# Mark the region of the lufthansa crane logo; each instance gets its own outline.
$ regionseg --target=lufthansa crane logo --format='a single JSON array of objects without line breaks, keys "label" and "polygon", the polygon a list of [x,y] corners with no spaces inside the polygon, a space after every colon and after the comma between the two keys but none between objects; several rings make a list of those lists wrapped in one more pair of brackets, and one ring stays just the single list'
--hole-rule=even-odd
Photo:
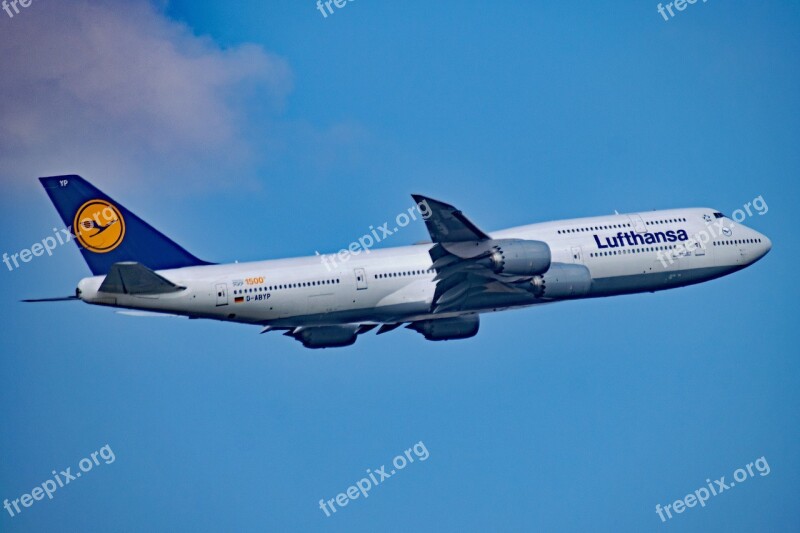
[{"label": "lufthansa crane logo", "polygon": [[73,226],[75,235],[83,247],[95,253],[107,253],[118,247],[125,235],[125,222],[118,208],[107,201],[98,199],[89,201],[83,204],[76,213]]}]

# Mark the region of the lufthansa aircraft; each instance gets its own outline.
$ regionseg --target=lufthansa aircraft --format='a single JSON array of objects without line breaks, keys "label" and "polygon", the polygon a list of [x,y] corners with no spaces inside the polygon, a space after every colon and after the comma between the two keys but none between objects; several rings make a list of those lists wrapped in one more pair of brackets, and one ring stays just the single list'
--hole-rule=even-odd
[{"label": "lufthansa aircraft", "polygon": [[454,206],[414,194],[432,240],[427,243],[365,252],[337,264],[318,256],[233,264],[214,264],[199,259],[77,175],[40,178],[41,183],[76,241],[94,276],[79,281],[75,296],[26,301],[81,300],[90,304],[259,325],[263,332],[279,330],[311,349],[352,345],[359,335],[376,328],[379,335],[404,325],[431,340],[465,339],[478,333],[480,314],[552,302],[664,290],[703,282],[733,273],[758,261],[772,248],[769,238],[739,224],[712,208],[689,208],[543,222],[489,233],[482,231]]}]

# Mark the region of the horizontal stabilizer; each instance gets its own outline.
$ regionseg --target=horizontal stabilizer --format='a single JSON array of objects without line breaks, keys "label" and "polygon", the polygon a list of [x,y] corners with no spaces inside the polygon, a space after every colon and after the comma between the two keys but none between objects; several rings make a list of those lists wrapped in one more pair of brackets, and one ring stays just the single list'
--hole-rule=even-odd
[{"label": "horizontal stabilizer", "polygon": [[131,262],[121,262],[112,265],[106,277],[99,288],[100,292],[116,294],[145,295],[153,295],[177,292],[186,289],[171,282],[139,263]]},{"label": "horizontal stabilizer", "polygon": [[37,299],[25,299],[21,302],[30,303],[50,302],[69,301],[78,300],[78,297],[73,295],[74,296],[61,297],[57,297]]}]

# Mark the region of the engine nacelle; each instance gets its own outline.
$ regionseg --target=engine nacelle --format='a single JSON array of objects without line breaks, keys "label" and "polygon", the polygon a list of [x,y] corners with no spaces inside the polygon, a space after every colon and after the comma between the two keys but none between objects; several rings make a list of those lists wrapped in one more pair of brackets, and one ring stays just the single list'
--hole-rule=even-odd
[{"label": "engine nacelle", "polygon": [[497,240],[492,243],[492,251],[489,260],[491,269],[498,274],[506,274],[524,276],[543,274],[551,267],[551,252],[549,247],[545,242],[528,240]]},{"label": "engine nacelle", "polygon": [[350,326],[319,326],[317,327],[302,327],[286,333],[290,336],[301,342],[305,347],[314,349],[321,348],[342,347],[354,344],[358,335],[356,327]]},{"label": "engine nacelle", "polygon": [[545,274],[536,276],[530,281],[534,289],[534,293],[538,298],[551,299],[563,299],[579,297],[588,294],[592,281],[591,275],[587,267],[583,265],[575,264],[553,263]]},{"label": "engine nacelle", "polygon": [[467,316],[428,320],[414,322],[406,327],[420,333],[428,340],[436,341],[462,339],[473,337],[477,334],[479,327],[479,315],[471,315]]}]

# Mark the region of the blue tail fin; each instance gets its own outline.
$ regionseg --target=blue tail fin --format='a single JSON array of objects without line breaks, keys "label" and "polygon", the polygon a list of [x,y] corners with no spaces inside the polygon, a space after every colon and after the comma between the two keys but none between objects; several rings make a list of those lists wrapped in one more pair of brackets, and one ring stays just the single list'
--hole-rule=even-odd
[{"label": "blue tail fin", "polygon": [[114,263],[133,261],[141,263],[153,270],[159,270],[210,264],[197,258],[78,175],[66,175],[39,178],[47,193],[65,224],[75,236],[79,249],[94,275],[106,275]]}]

